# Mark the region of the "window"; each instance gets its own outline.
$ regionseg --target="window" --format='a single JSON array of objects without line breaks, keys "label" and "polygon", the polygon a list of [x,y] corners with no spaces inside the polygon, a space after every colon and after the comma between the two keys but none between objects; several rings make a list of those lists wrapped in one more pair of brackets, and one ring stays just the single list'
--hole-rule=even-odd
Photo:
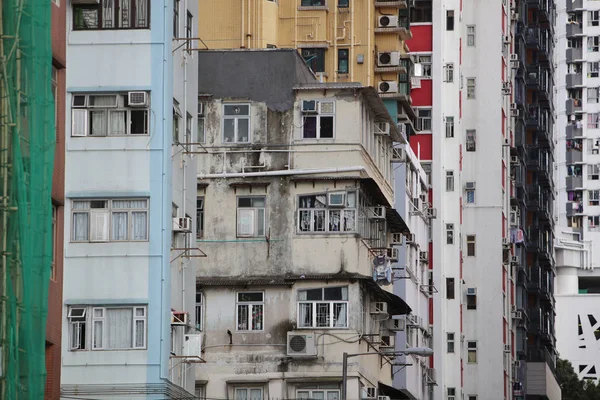
[{"label": "window", "polygon": [[456,400],[456,389],[451,387],[448,387],[447,390],[447,400]]},{"label": "window", "polygon": [[470,25],[466,27],[467,29],[467,46],[471,47],[475,46],[475,29],[476,29],[474,25]]},{"label": "window", "polygon": [[180,0],[173,0],[173,7],[174,5],[173,12],[173,37],[178,39],[179,35],[179,18]]},{"label": "window", "polygon": [[466,203],[469,204],[475,204],[475,189],[466,189]]},{"label": "window", "polygon": [[453,82],[454,74],[454,64],[452,63],[447,63],[445,67],[445,82]]},{"label": "window", "polygon": [[599,26],[600,18],[600,11],[596,10],[594,11],[589,11],[588,14],[588,25],[591,26]]},{"label": "window", "polygon": [[186,47],[188,50],[192,48],[192,43],[193,41],[191,40],[193,36],[193,15],[188,11],[187,10],[186,23]]},{"label": "window", "polygon": [[237,320],[236,331],[259,331],[264,329],[264,292],[242,292],[237,294],[237,300],[236,304],[237,314]]},{"label": "window", "polygon": [[[354,189],[349,191],[341,191],[299,196],[298,209],[298,232],[305,232],[332,233],[347,232],[356,232],[357,228],[356,224],[357,212],[357,193]],[[334,204],[333,199],[340,202]]]},{"label": "window", "polygon": [[75,242],[139,241],[148,241],[148,199],[124,199],[112,200],[104,199],[102,200],[72,200],[72,229],[71,240]]},{"label": "window", "polygon": [[115,7],[115,0],[104,0],[96,4],[73,4],[73,26],[75,30],[116,29],[145,29],[149,28],[149,0],[121,0],[118,7]]},{"label": "window", "polygon": [[600,43],[600,37],[598,36],[589,36],[587,42],[588,52],[597,52],[599,51]]},{"label": "window", "polygon": [[203,316],[204,296],[202,292],[196,292],[195,313],[196,326],[196,330],[201,331],[203,330]]},{"label": "window", "polygon": [[323,6],[327,5],[325,3],[326,0],[301,0],[301,6],[308,6],[306,7],[313,6]]},{"label": "window", "polygon": [[453,278],[446,278],[446,293],[447,299],[455,299],[455,279]]},{"label": "window", "polygon": [[222,124],[223,128],[223,143],[250,143],[250,104],[223,104],[223,110]]},{"label": "window", "polygon": [[205,103],[199,103],[198,106],[197,127],[197,140],[200,144],[205,142],[205,115],[204,113]]},{"label": "window", "polygon": [[447,333],[447,352],[450,353],[454,353],[455,351],[455,333],[449,333],[451,332]]},{"label": "window", "polygon": [[103,350],[126,349],[146,349],[146,306],[113,306],[107,307],[85,306],[75,306],[69,308],[68,313],[70,350]]},{"label": "window", "polygon": [[446,13],[446,30],[449,31],[453,31],[454,29],[454,10],[447,10]]},{"label": "window", "polygon": [[600,216],[588,216],[588,230],[591,231],[596,231],[599,229],[600,225]]},{"label": "window", "polygon": [[453,138],[454,136],[454,118],[453,116],[449,116],[447,117],[446,118],[446,138]]},{"label": "window", "polygon": [[422,65],[421,66],[421,78],[424,79],[431,79],[432,77],[432,59],[431,55],[417,55],[416,58],[416,64]]},{"label": "window", "polygon": [[454,244],[454,224],[449,223],[447,224],[446,225],[446,240],[447,244]]},{"label": "window", "polygon": [[263,400],[263,393],[262,388],[235,388],[235,393],[234,400]]},{"label": "window", "polygon": [[477,400],[477,396],[475,395],[468,395],[468,400]]},{"label": "window", "polygon": [[186,116],[186,127],[185,144],[189,146],[192,142],[192,132],[193,118],[191,114],[187,113]]},{"label": "window", "polygon": [[413,23],[417,23],[421,22],[430,23],[432,22],[432,3],[428,1],[418,1],[414,3],[414,7],[411,3],[410,22]]},{"label": "window", "polygon": [[467,78],[467,99],[475,99],[476,95],[475,91],[476,89],[476,82],[475,78]]},{"label": "window", "polygon": [[51,267],[50,276],[51,280],[56,280],[56,272],[57,250],[57,243],[58,233],[57,216],[58,210],[56,206],[52,205],[52,229],[51,233],[52,237],[52,254]]},{"label": "window", "polygon": [[588,204],[591,206],[596,206],[600,205],[600,190],[589,190],[588,193]]},{"label": "window", "polygon": [[432,127],[432,110],[429,108],[420,108],[417,110],[417,114],[418,120],[417,119],[418,128],[422,131],[431,131]]},{"label": "window", "polygon": [[[72,136],[106,136],[145,135],[149,133],[149,121],[148,92],[131,92],[119,94],[74,94],[72,100]],[[129,104],[129,99],[135,100],[136,104]]]},{"label": "window", "polygon": [[347,49],[339,49],[338,52],[338,68],[337,72],[341,74],[348,74],[349,72],[349,50]]},{"label": "window", "polygon": [[477,342],[475,341],[467,341],[467,362],[470,363],[477,363]]},{"label": "window", "polygon": [[591,164],[593,165],[588,165],[588,179],[591,180],[599,180],[600,178],[600,165],[596,164]]},{"label": "window", "polygon": [[195,398],[195,399],[204,400],[206,400],[206,385],[202,384],[196,384],[195,389],[195,394],[194,392]]},{"label": "window", "polygon": [[470,310],[476,310],[477,308],[477,298],[475,294],[474,293],[472,294],[467,293],[467,309]]},{"label": "window", "polygon": [[588,113],[588,119],[587,128],[590,129],[598,129],[599,125],[599,121],[600,113]]},{"label": "window", "polygon": [[338,7],[341,8],[348,8],[349,6],[349,0],[338,0]]},{"label": "window", "polygon": [[237,237],[254,237],[265,236],[266,215],[265,212],[265,197],[238,197],[237,214]]},{"label": "window", "polygon": [[476,236],[474,235],[468,235],[466,236],[467,250],[467,256],[475,256],[476,246]]},{"label": "window", "polygon": [[181,111],[179,106],[179,102],[174,99],[173,102],[173,144],[181,143],[180,142],[180,120],[182,117]]},{"label": "window", "polygon": [[454,191],[454,176],[453,171],[446,171],[446,191]]},{"label": "window", "polygon": [[203,237],[204,225],[204,197],[197,197],[196,219],[197,229],[196,236],[197,238],[201,238]]},{"label": "window", "polygon": [[476,151],[476,130],[470,129],[466,131],[466,151],[471,152]]},{"label": "window", "polygon": [[588,62],[588,77],[591,78],[595,77],[599,77],[600,69],[600,62]]},{"label": "window", "polygon": [[296,390],[296,399],[301,400],[317,399],[330,400],[336,400],[340,399],[340,390],[338,384],[329,384],[327,385],[303,385]]},{"label": "window", "polygon": [[[329,139],[334,137],[334,125],[335,105],[335,101],[314,101],[315,108],[316,112],[308,113],[303,114],[302,137],[305,139],[311,139],[315,138],[320,139]],[[304,101],[303,105],[307,103],[312,103],[313,101]]]},{"label": "window", "polygon": [[348,287],[328,287],[324,288],[302,290],[298,291],[298,328],[348,328]]},{"label": "window", "polygon": [[588,88],[587,91],[587,103],[598,103],[599,101],[599,92],[600,88],[596,87],[594,88]]},{"label": "window", "polygon": [[[307,48],[301,49],[301,53],[303,58],[305,62],[310,68],[314,73],[325,72],[325,49],[321,48]],[[311,0],[315,2],[320,0]],[[319,1],[324,3],[324,0]]]}]

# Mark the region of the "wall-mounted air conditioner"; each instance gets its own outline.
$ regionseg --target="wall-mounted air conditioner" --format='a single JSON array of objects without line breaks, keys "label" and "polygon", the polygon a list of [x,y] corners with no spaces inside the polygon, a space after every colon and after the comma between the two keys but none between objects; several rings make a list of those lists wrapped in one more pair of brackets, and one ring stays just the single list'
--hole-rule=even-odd
[{"label": "wall-mounted air conditioner", "polygon": [[406,236],[406,243],[409,244],[416,244],[416,235],[413,233],[408,233]]},{"label": "wall-mounted air conditioner", "polygon": [[386,302],[372,302],[371,305],[370,314],[375,315],[381,315],[386,314],[387,316],[388,312],[387,310],[388,305]]},{"label": "wall-mounted air conditioner", "polygon": [[510,95],[512,91],[512,86],[510,82],[503,82],[502,85],[502,93],[505,95]]},{"label": "wall-mounted air conditioner", "polygon": [[477,294],[477,288],[467,288],[467,296],[476,296]]},{"label": "wall-mounted air conditioner", "polygon": [[376,400],[377,398],[377,388],[373,386],[366,386],[361,389],[361,395],[360,399],[363,400]]},{"label": "wall-mounted air conditioner", "polygon": [[465,183],[465,190],[475,190],[476,188],[476,182],[470,181]]},{"label": "wall-mounted air conditioner", "polygon": [[346,193],[344,192],[329,192],[328,195],[328,206],[333,207],[344,207],[346,204]]},{"label": "wall-mounted air conditioner", "polygon": [[519,257],[517,256],[511,256],[511,264],[516,265],[520,264],[519,263]]},{"label": "wall-mounted air conditioner", "polygon": [[400,245],[402,244],[402,240],[403,234],[401,233],[391,233],[391,237],[390,244],[395,245]]},{"label": "wall-mounted air conditioner", "polygon": [[509,353],[511,352],[511,348],[510,344],[505,344],[504,347],[504,351],[505,353]]},{"label": "wall-mounted air conditioner", "polygon": [[144,107],[148,105],[148,92],[138,91],[133,92],[128,92],[128,105],[131,107]]},{"label": "wall-mounted air conditioner", "polygon": [[404,162],[406,158],[405,151],[405,149],[400,147],[394,147],[396,148],[392,148],[392,152],[391,159],[392,162]]},{"label": "wall-mounted air conditioner", "polygon": [[385,328],[390,331],[404,331],[406,326],[406,322],[405,319],[401,318],[402,319],[390,319],[385,321]]},{"label": "wall-mounted air conditioner", "polygon": [[426,251],[420,251],[419,254],[419,258],[421,262],[427,262],[428,260],[428,252]]},{"label": "wall-mounted air conditioner", "polygon": [[314,100],[303,100],[302,103],[302,112],[305,113],[314,113],[318,112],[318,102]]},{"label": "wall-mounted air conditioner", "polygon": [[173,218],[173,232],[191,232],[192,228],[192,222],[191,218],[187,217],[177,217]]},{"label": "wall-mounted air conditioner", "polygon": [[398,93],[398,82],[394,81],[383,81],[378,84],[379,92],[380,93]]},{"label": "wall-mounted air conditioner", "polygon": [[375,122],[374,125],[374,134],[377,135],[389,135],[390,133],[390,124],[387,122]]},{"label": "wall-mounted air conditioner", "polygon": [[397,248],[392,248],[387,248],[387,258],[390,260],[388,261],[397,262],[399,259],[399,252]]},{"label": "wall-mounted air conditioner", "polygon": [[171,325],[188,325],[188,318],[189,316],[187,312],[179,311],[172,311],[171,314]]},{"label": "wall-mounted air conditioner", "polygon": [[502,239],[502,245],[505,247],[510,247],[511,243],[510,238],[506,238],[506,237]]},{"label": "wall-mounted air conditioner", "polygon": [[190,357],[200,357],[202,350],[202,344],[203,334],[185,334],[184,337],[183,356]]},{"label": "wall-mounted air conditioner", "polygon": [[369,219],[378,220],[385,220],[386,216],[386,210],[384,206],[378,206],[374,207],[369,207],[369,216],[368,214]]},{"label": "wall-mounted air conditioner", "polygon": [[510,161],[511,165],[515,166],[519,164],[520,163],[519,160],[518,156],[511,156]]},{"label": "wall-mounted air conditioner", "polygon": [[310,333],[305,333],[287,332],[287,355],[291,357],[315,357],[317,353],[316,339],[314,334]]},{"label": "wall-mounted air conditioner", "polygon": [[381,28],[391,28],[398,27],[398,20],[399,20],[398,16],[387,15],[383,15],[378,17],[378,27]]},{"label": "wall-mounted air conditioner", "polygon": [[382,67],[386,67],[399,66],[400,62],[400,53],[398,52],[380,52],[378,53],[377,62],[378,66]]}]

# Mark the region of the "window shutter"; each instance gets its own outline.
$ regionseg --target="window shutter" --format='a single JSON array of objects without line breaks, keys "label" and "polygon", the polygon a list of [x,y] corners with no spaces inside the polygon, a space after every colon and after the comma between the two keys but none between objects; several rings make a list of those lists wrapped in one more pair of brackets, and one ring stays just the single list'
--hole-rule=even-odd
[{"label": "window shutter", "polygon": [[255,234],[256,213],[254,209],[247,209],[239,208],[238,211],[238,236],[251,236]]},{"label": "window shutter", "polygon": [[105,210],[91,210],[90,213],[91,224],[90,235],[90,241],[95,242],[104,242],[109,240],[109,212]]},{"label": "window shutter", "polygon": [[88,136],[88,111],[84,109],[72,109],[72,129],[71,136]]}]

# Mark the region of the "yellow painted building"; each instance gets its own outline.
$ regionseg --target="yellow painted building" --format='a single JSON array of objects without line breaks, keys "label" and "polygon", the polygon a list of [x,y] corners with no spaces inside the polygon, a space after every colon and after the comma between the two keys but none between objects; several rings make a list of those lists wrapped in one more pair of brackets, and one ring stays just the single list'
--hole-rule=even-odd
[{"label": "yellow painted building", "polygon": [[365,85],[377,87],[384,98],[403,100],[410,104],[410,61],[404,41],[411,38],[407,1],[372,0],[199,0],[199,36],[208,49],[230,49],[234,48],[251,49],[275,47],[298,49],[312,70],[326,82],[360,82]]}]

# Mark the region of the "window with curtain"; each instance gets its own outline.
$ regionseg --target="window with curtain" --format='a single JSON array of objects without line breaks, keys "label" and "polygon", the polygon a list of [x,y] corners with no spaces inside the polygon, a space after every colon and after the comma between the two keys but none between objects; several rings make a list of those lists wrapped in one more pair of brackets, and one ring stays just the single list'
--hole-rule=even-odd
[{"label": "window with curtain", "polygon": [[236,200],[238,201],[237,210],[237,237],[254,237],[265,236],[265,228],[266,222],[265,205],[266,201],[265,197],[240,197]]},{"label": "window with curtain", "polygon": [[117,29],[149,29],[149,0],[102,0],[97,4],[73,4],[73,30]]},{"label": "window with curtain", "polygon": [[340,400],[340,389],[338,384],[324,384],[320,385],[300,385],[296,390],[296,399],[301,400]]},{"label": "window with curtain", "polygon": [[[108,307],[86,306],[75,306],[69,308],[68,317],[69,322],[70,350],[103,350],[126,349],[146,349],[147,325],[146,306],[114,306]],[[90,340],[86,340],[86,335],[90,333]]]},{"label": "window with curtain", "polygon": [[[127,93],[109,94],[74,94],[72,100],[72,128],[71,135],[76,137],[85,136],[101,137],[108,136],[147,135],[149,131],[149,105],[147,92],[135,92],[135,97]],[[130,98],[136,102],[130,104]]]},{"label": "window with curtain", "polygon": [[262,388],[235,388],[235,393],[234,400],[263,400],[263,392]]},{"label": "window with curtain", "polygon": [[323,288],[303,290],[298,291],[298,315],[297,322],[298,328],[348,328],[348,287],[329,287]]},{"label": "window with curtain", "polygon": [[250,143],[250,104],[223,104],[222,129],[222,139],[223,143]]},{"label": "window with curtain", "polygon": [[299,204],[298,213],[298,232],[332,233],[357,232],[356,222],[358,205],[357,204],[357,190],[349,190],[347,191],[338,191],[326,193],[314,194],[299,196],[298,200]]},{"label": "window with curtain", "polygon": [[72,228],[71,241],[78,242],[137,241],[148,241],[148,199],[124,199],[112,200],[104,199],[102,200],[72,200]]},{"label": "window with curtain", "polygon": [[264,329],[264,292],[241,292],[237,294],[236,308],[237,318],[236,331],[259,331]]}]

